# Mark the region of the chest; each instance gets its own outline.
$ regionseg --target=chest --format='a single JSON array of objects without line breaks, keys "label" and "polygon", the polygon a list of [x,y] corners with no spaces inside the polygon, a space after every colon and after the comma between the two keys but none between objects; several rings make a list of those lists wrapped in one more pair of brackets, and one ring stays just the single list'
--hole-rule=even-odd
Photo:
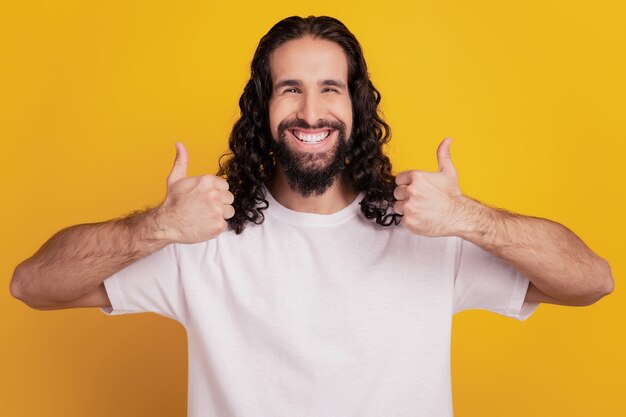
[{"label": "chest", "polygon": [[451,314],[453,283],[453,255],[447,242],[441,239],[421,240],[405,234],[376,233],[354,229],[310,230],[289,229],[267,235],[260,234],[253,239],[229,242],[219,248],[214,259],[205,264],[197,288],[188,295],[192,311],[201,312],[208,309],[212,314],[202,319],[211,320],[217,317],[242,331],[275,331],[306,342],[352,338],[357,344],[376,335],[383,338],[399,338],[408,328],[423,331],[449,322]]}]

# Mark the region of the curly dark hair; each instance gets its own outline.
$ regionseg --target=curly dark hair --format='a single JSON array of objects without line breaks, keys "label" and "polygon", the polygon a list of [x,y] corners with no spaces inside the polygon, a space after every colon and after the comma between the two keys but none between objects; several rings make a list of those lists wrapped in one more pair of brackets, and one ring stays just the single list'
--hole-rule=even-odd
[{"label": "curly dark hair", "polygon": [[[268,104],[272,94],[272,80],[269,61],[272,52],[287,41],[309,36],[335,42],[345,51],[348,61],[348,85],[353,111],[352,146],[349,150],[343,174],[356,191],[366,194],[360,203],[361,211],[367,219],[375,219],[377,224],[387,226],[399,224],[400,215],[387,212],[395,201],[393,194],[395,182],[390,161],[381,148],[391,139],[391,129],[378,113],[381,95],[371,82],[361,47],[355,36],[338,20],[329,16],[307,17],[291,16],[276,23],[260,41],[251,64],[251,75],[239,100],[241,114],[239,120],[234,124],[229,140],[230,151],[220,157],[218,175],[226,179],[234,196],[235,215],[228,220],[229,226],[238,234],[243,231],[248,220],[259,225],[265,220],[263,212],[270,204],[265,198],[264,184],[271,176],[275,167],[269,119]],[[227,160],[222,164],[224,156]]]}]

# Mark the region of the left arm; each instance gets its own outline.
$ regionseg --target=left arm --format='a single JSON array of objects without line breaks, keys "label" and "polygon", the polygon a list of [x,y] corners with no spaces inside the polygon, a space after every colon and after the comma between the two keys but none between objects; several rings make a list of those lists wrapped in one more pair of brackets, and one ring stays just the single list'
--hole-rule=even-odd
[{"label": "left arm", "polygon": [[462,194],[458,182],[458,176],[450,155],[450,140],[446,137],[436,150],[440,169],[435,173],[414,170],[402,172],[396,178],[395,201],[394,208],[396,212],[403,215],[402,222],[412,233],[429,236],[458,236],[475,244],[512,265],[532,281],[526,295],[526,302],[544,302],[556,304],[579,306],[592,304],[613,291],[613,278],[608,262],[594,253],[584,242],[565,226],[547,219],[525,216],[486,206],[477,201]]},{"label": "left arm", "polygon": [[464,219],[456,235],[477,245],[511,264],[529,278],[534,288],[529,289],[526,302],[547,302],[575,306],[590,305],[612,292],[614,284],[610,267],[607,261],[594,253],[587,245],[570,230],[563,225],[547,219],[520,215],[504,210],[489,207],[465,196],[460,196],[457,201],[457,209],[460,217]]}]

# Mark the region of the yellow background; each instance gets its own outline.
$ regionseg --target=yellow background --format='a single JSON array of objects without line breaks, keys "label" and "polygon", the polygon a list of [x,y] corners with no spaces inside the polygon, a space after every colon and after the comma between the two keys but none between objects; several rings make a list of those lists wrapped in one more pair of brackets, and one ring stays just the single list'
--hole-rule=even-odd
[{"label": "yellow background", "polygon": [[383,95],[382,107],[394,134],[389,150],[397,172],[410,168],[436,171],[436,146],[446,136],[453,137],[452,154],[463,192],[491,205],[560,222],[574,231],[597,253],[610,261],[616,282],[616,292],[590,307],[543,306],[525,323],[479,310],[455,315],[452,345],[452,375],[456,417],[523,416],[626,416],[623,396],[626,389],[624,274],[624,185],[626,9],[621,1],[422,1],[401,3],[364,1],[265,2],[81,1],[16,1],[0,13],[1,56],[0,161],[2,252],[0,306],[0,416],[183,416],[186,411],[186,338],[182,326],[154,314],[109,318],[94,308],[45,312],[31,310],[9,295],[8,286],[14,267],[37,250],[52,234],[69,225],[107,220],[161,201],[174,155],[174,141],[184,141],[190,155],[189,175],[214,173],[231,127],[238,115],[237,101],[247,79],[251,58],[260,37],[277,21],[289,15],[329,14],[342,20],[362,43],[373,81]]}]

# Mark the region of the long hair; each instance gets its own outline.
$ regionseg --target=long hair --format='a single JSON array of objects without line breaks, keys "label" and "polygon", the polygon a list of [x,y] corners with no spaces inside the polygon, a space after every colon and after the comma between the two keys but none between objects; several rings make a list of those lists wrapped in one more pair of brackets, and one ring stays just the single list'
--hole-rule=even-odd
[{"label": "long hair", "polygon": [[[362,50],[355,36],[337,19],[325,16],[303,18],[298,16],[293,16],[284,19],[274,25],[260,41],[251,64],[251,75],[239,100],[240,117],[233,127],[229,140],[229,152],[220,157],[218,176],[225,177],[234,196],[235,215],[228,220],[229,226],[238,234],[243,231],[248,221],[259,224],[265,220],[262,211],[270,206],[264,195],[264,184],[271,176],[276,166],[271,148],[272,138],[269,123],[269,103],[272,93],[272,78],[269,63],[270,54],[285,42],[309,36],[335,42],[344,49],[348,62],[348,85],[353,111],[352,146],[348,154],[343,172],[344,177],[354,188],[365,195],[360,203],[361,211],[366,218],[375,220],[377,224],[387,226],[399,224],[400,215],[387,212],[395,201],[393,194],[395,182],[390,161],[381,148],[391,139],[391,129],[378,113],[381,96],[370,80]],[[222,164],[224,156],[227,160]]]}]

